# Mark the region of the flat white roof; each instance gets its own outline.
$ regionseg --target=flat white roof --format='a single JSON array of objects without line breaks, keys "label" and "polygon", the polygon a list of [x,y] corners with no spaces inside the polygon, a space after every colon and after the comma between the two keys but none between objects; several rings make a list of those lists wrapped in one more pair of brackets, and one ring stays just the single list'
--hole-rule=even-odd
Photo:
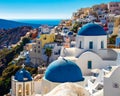
[{"label": "flat white roof", "polygon": [[103,77],[109,78],[116,69],[118,66],[112,66],[112,70],[107,74]]}]

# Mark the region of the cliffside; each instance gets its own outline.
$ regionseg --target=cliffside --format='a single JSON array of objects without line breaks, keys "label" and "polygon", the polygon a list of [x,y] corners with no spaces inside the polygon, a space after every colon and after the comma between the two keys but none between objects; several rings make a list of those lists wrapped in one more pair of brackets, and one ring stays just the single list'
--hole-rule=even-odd
[{"label": "cliffside", "polygon": [[4,48],[5,47],[12,45],[10,44],[15,44],[19,41],[22,36],[23,36],[33,28],[30,26],[21,26],[23,27],[19,27],[10,29],[0,29],[0,49]]}]

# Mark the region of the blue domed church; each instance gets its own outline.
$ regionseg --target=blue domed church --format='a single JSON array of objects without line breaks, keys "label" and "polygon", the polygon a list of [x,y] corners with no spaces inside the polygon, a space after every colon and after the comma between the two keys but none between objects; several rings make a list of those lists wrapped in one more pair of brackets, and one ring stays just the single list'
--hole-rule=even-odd
[{"label": "blue domed church", "polygon": [[44,94],[50,91],[55,87],[60,84],[68,82],[74,83],[78,83],[78,84],[82,85],[83,80],[84,82],[84,76],[83,78],[82,72],[79,66],[75,63],[69,60],[63,59],[65,58],[61,58],[57,60],[52,62],[53,63],[49,64],[48,68],[46,69],[42,83],[43,87],[43,91],[42,91],[43,93],[41,94]]},{"label": "blue domed church", "polygon": [[48,67],[45,73],[45,75],[44,79],[48,80],[49,81],[58,83],[71,82],[77,82],[84,81],[84,79],[82,75],[81,69],[80,69],[78,65],[73,62],[69,60],[67,60],[63,58],[58,60],[57,60],[51,63]]},{"label": "blue domed church", "polygon": [[23,64],[23,68],[17,71],[15,75],[15,76],[12,77],[12,96],[33,96],[34,88],[33,82],[34,84],[33,79],[30,73],[25,69],[24,70],[24,66]]},{"label": "blue domed church", "polygon": [[81,27],[77,34],[75,44],[76,45],[75,47],[67,48],[63,47],[61,51],[60,57],[58,58],[64,58],[68,60],[70,60],[74,62],[80,67],[83,74],[84,75],[91,75],[91,70],[94,69],[101,68],[105,68],[106,66],[115,65],[116,63],[117,57],[117,53],[112,49],[108,49],[107,46],[107,35],[103,28],[100,25],[92,23],[89,23]]},{"label": "blue domed church", "polygon": [[[65,58],[61,58],[57,60],[52,62],[53,63],[50,63],[45,72],[44,77],[39,80],[36,80],[35,78],[40,78],[37,76],[33,78],[35,79],[33,79],[30,73],[26,70],[25,69],[23,64],[23,68],[17,71],[15,75],[15,76],[12,77],[12,96],[43,96],[43,95],[48,93],[52,90],[58,85],[64,83],[76,83],[80,85],[81,86],[85,85],[84,84],[84,78],[82,74],[82,72],[79,66],[75,63],[69,60],[63,59]],[[37,94],[42,94],[40,95],[35,95]],[[83,90],[85,89],[80,89]]]}]

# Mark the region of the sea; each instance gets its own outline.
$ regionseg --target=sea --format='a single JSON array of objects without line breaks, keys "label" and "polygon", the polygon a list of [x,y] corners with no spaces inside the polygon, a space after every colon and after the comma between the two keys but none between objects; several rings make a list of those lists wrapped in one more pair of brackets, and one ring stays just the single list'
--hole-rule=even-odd
[{"label": "sea", "polygon": [[22,23],[35,24],[45,25],[54,26],[59,25],[61,21],[61,19],[16,19],[13,21],[21,22]]}]

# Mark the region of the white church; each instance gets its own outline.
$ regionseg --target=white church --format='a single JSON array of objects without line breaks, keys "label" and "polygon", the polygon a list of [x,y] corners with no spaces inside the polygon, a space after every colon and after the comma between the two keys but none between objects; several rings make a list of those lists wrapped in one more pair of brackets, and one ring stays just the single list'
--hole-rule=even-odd
[{"label": "white church", "polygon": [[74,62],[76,62],[77,65],[81,68],[83,75],[91,75],[91,69],[95,69],[97,68],[101,69],[106,67],[109,66],[116,65],[117,56],[117,52],[112,49],[108,49],[107,46],[107,35],[103,28],[100,26],[96,24],[92,23],[89,23],[85,25],[78,31],[78,33],[76,37],[76,43],[75,41],[76,46],[74,47],[69,48],[65,48],[63,47],[61,51],[61,54],[59,58],[64,58],[68,60],[70,60]]},{"label": "white church", "polygon": [[[115,66],[119,63],[120,59],[117,57],[120,57],[116,51],[112,49],[108,49],[107,46],[107,37],[106,33],[101,26],[100,26],[96,24],[90,23],[88,24],[83,26],[78,33],[76,37],[76,45],[75,47],[67,48],[62,47],[61,53],[59,58],[51,63],[49,65],[46,70],[44,75],[43,78],[37,79],[37,80],[34,78],[39,78],[39,74],[37,77],[33,78],[28,71],[23,68],[16,73],[12,78],[12,89],[11,96],[113,96],[113,95],[107,94],[109,92],[108,88],[111,87],[113,81],[116,83],[112,86],[118,87],[117,91],[118,93],[119,86],[119,82],[117,82],[115,78],[109,78],[110,76],[105,77],[105,95],[91,95],[89,91],[85,89],[87,82],[86,76],[91,76],[91,70],[94,69],[102,69],[107,67],[108,66]],[[115,91],[113,90],[114,95],[115,96],[120,96],[116,93],[116,89]],[[118,77],[116,73],[113,77]],[[120,72],[120,68],[118,68],[119,71],[116,72]]]},{"label": "white church", "polygon": [[[34,78],[32,78],[32,76],[30,74],[24,67],[18,71],[15,75],[16,76],[12,76],[12,89],[11,96],[90,96],[89,92],[84,88],[84,78],[82,74],[81,70],[77,64],[69,60],[67,60],[62,58],[58,60],[56,60],[49,65],[45,72],[44,77],[36,80],[35,78],[39,78],[39,75],[38,75]],[[74,95],[69,95],[72,94]],[[81,95],[78,95],[79,94]]]}]

